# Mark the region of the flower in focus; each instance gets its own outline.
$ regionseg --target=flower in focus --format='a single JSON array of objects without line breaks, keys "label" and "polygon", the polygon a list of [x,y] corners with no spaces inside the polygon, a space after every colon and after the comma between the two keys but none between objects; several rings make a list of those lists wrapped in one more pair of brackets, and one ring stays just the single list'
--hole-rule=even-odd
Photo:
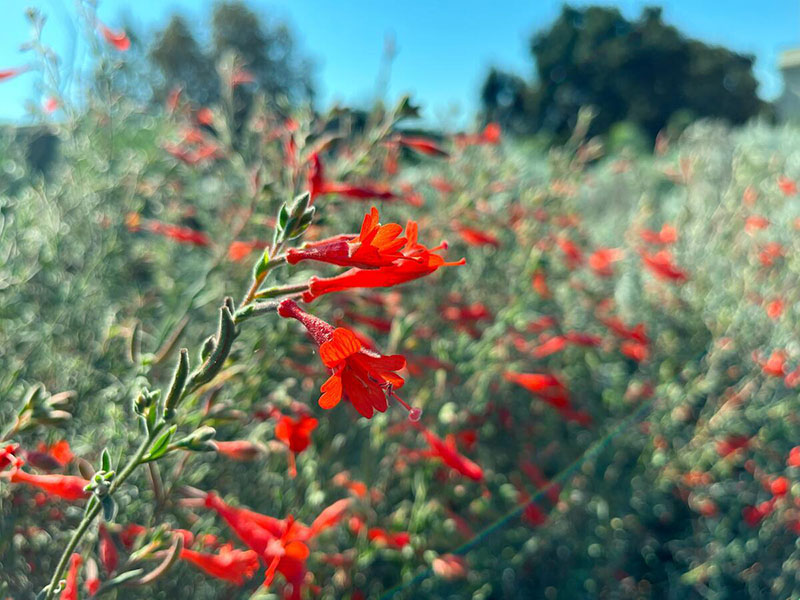
[{"label": "flower in focus", "polygon": [[308,244],[301,248],[287,250],[287,260],[288,264],[296,264],[304,260],[312,260],[345,267],[357,267],[365,269],[374,269],[390,265],[397,260],[404,258],[400,250],[405,246],[407,239],[401,236],[403,229],[399,224],[393,223],[380,225],[378,209],[372,206],[370,213],[365,215],[359,236],[342,235]]},{"label": "flower in focus", "polygon": [[385,356],[366,349],[352,332],[344,328],[336,328],[301,310],[293,300],[287,299],[281,302],[277,313],[284,318],[293,318],[301,322],[318,345],[321,359],[333,373],[321,387],[322,395],[319,399],[319,405],[325,409],[334,408],[344,397],[364,417],[371,418],[375,411],[384,412],[388,407],[387,394],[394,398],[410,411],[410,407],[392,391],[403,386],[405,380],[395,373],[406,365],[402,355]]},{"label": "flower in focus", "polygon": [[328,278],[312,277],[309,281],[309,290],[303,294],[304,301],[310,302],[325,294],[358,288],[391,287],[429,275],[444,266],[455,266],[465,264],[465,259],[454,262],[447,262],[435,252],[446,247],[446,244],[430,249],[417,242],[418,230],[416,222],[409,221],[406,228],[406,243],[402,251],[402,256],[390,264],[376,269],[368,269],[352,268],[339,275]]},{"label": "flower in focus", "polygon": [[11,483],[21,483],[38,488],[49,494],[62,498],[68,501],[73,501],[88,498],[90,494],[83,489],[91,482],[80,477],[65,475],[38,475],[25,472],[18,465],[13,468],[8,475]]}]

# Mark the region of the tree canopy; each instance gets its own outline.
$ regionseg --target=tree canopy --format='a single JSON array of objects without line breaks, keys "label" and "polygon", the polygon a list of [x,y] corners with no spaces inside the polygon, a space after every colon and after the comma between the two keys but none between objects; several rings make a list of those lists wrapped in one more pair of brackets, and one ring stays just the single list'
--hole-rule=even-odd
[{"label": "tree canopy", "polygon": [[661,8],[646,8],[637,20],[629,21],[615,8],[599,7],[575,8],[566,5],[551,26],[533,36],[530,47],[536,66],[537,78],[531,81],[494,69],[487,76],[481,92],[482,116],[485,121],[499,121],[509,129],[521,133],[544,132],[563,138],[574,126],[580,106],[592,105],[597,111],[591,132],[603,133],[619,122],[633,123],[651,138],[677,117],[717,117],[734,124],[741,124],[764,109],[764,104],[757,95],[757,83],[752,70],[754,58],[688,38],[662,20]]}]

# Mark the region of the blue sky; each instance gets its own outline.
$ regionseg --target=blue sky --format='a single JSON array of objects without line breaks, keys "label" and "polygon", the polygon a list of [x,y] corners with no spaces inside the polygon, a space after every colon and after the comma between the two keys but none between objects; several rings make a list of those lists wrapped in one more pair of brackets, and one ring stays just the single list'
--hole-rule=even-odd
[{"label": "blue sky", "polygon": [[[540,0],[401,0],[252,0],[247,3],[259,13],[289,22],[297,35],[301,48],[313,58],[321,108],[337,100],[362,104],[373,97],[385,36],[394,35],[398,52],[392,68],[389,98],[409,91],[424,108],[427,120],[444,126],[464,123],[476,109],[479,86],[490,66],[495,65],[529,76],[534,68],[527,48],[531,33],[548,25],[560,11],[562,1]],[[780,51],[800,44],[800,3],[795,0],[663,0],[664,19],[691,36],[757,56],[756,69],[762,97],[771,99],[780,93],[782,85],[776,64]],[[44,29],[44,41],[63,56],[68,56],[74,40],[75,0],[4,0],[0,32],[0,68],[15,66],[27,61],[18,48],[30,35],[23,8],[34,5],[50,17]],[[98,15],[112,27],[128,19],[144,30],[160,26],[174,11],[183,14],[202,31],[206,29],[211,0],[139,0],[134,3],[117,0],[99,0]],[[25,115],[25,100],[36,100],[33,83],[38,75],[31,73],[0,83],[0,120],[20,119]],[[629,0],[614,3],[594,2],[617,5],[630,19],[639,15],[643,6],[656,3]]]}]

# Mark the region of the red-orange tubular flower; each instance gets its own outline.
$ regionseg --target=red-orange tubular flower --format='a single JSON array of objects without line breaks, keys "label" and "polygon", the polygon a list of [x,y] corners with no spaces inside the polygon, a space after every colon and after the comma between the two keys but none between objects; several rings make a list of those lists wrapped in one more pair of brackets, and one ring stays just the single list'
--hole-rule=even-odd
[{"label": "red-orange tubular flower", "polygon": [[466,227],[456,222],[453,223],[453,227],[463,240],[469,245],[476,246],[490,245],[496,248],[500,246],[498,238],[492,235],[474,228]]},{"label": "red-orange tubular flower", "polygon": [[293,265],[304,260],[312,260],[345,267],[356,267],[364,269],[374,269],[391,265],[395,261],[403,258],[401,251],[408,239],[401,236],[403,229],[401,225],[394,223],[380,225],[378,209],[373,206],[369,213],[364,216],[360,233],[356,236],[346,234],[308,244],[299,249],[290,249],[287,253],[287,262]]},{"label": "red-orange tubular flower", "polygon": [[312,203],[317,196],[335,194],[362,200],[373,198],[384,200],[391,200],[399,198],[391,190],[381,184],[373,183],[362,185],[357,185],[340,182],[333,182],[325,179],[324,168],[318,155],[315,153],[311,156],[308,177],[310,197]]},{"label": "red-orange tubular flower", "polygon": [[98,26],[101,33],[106,42],[113,46],[120,51],[127,51],[130,47],[131,42],[124,30],[116,31],[112,30],[102,23],[99,23]]},{"label": "red-orange tubular flower", "polygon": [[303,294],[304,302],[310,302],[325,294],[358,288],[391,287],[426,276],[444,266],[455,266],[465,264],[465,259],[453,262],[446,262],[436,251],[447,248],[446,242],[431,250],[418,242],[418,227],[415,221],[409,221],[406,228],[406,244],[402,251],[402,257],[388,265],[373,269],[353,268],[337,276],[326,278],[311,277],[309,281],[309,290]]},{"label": "red-orange tubular flower", "polygon": [[11,470],[9,477],[11,483],[22,483],[36,487],[48,493],[59,497],[68,501],[73,501],[88,498],[90,494],[83,489],[91,482],[76,476],[50,474],[46,475],[38,475],[25,472],[17,466]]},{"label": "red-orange tubular flower", "polygon": [[0,69],[0,81],[4,81],[12,78],[25,72],[29,70],[29,67],[21,67],[19,68],[12,68]]},{"label": "red-orange tubular flower", "polygon": [[666,250],[662,250],[652,254],[642,250],[640,253],[644,265],[658,278],[681,283],[688,280],[688,276],[686,272],[678,268],[674,263],[671,254]]},{"label": "red-orange tubular flower", "polygon": [[231,544],[222,545],[217,554],[203,553],[183,548],[180,554],[180,558],[192,564],[209,575],[229,582],[235,585],[240,586],[244,584],[245,580],[250,579],[259,567],[258,554],[252,550],[235,550]]},{"label": "red-orange tubular flower", "polygon": [[430,452],[425,455],[432,457],[437,457],[449,467],[468,478],[479,482],[483,480],[483,470],[479,465],[458,452],[455,437],[450,434],[444,441],[425,428],[418,424],[417,427],[424,437],[430,448]]},{"label": "red-orange tubular flower", "polygon": [[275,434],[276,438],[288,446],[290,452],[289,459],[289,474],[293,479],[297,474],[296,466],[295,455],[305,450],[310,444],[310,438],[311,432],[318,426],[318,420],[309,416],[303,415],[296,420],[288,416],[282,416],[275,428]]},{"label": "red-orange tubular flower", "polygon": [[410,535],[405,532],[392,533],[379,528],[372,528],[368,530],[368,539],[371,541],[375,541],[397,549],[401,549],[410,543]]},{"label": "red-orange tubular flower", "polygon": [[218,453],[223,455],[232,460],[241,461],[251,461],[257,458],[261,452],[261,448],[256,444],[247,440],[234,440],[230,441],[214,441]]},{"label": "red-orange tubular flower", "polygon": [[73,553],[70,558],[70,564],[66,579],[65,586],[60,595],[60,600],[78,600],[78,574],[82,561],[81,555],[77,553]]},{"label": "red-orange tubular flower", "polygon": [[412,408],[393,391],[404,385],[404,379],[395,373],[406,365],[405,357],[398,355],[385,356],[365,348],[352,331],[344,328],[337,328],[305,312],[292,299],[285,299],[279,305],[278,314],[285,318],[294,318],[304,325],[313,339],[320,347],[320,356],[323,362],[333,373],[321,387],[322,394],[318,404],[325,409],[334,408],[344,397],[363,417],[372,418],[374,411],[385,412],[388,407],[387,396],[392,396],[408,410],[412,419],[418,419],[420,412]]},{"label": "red-orange tubular flower", "polygon": [[449,154],[432,140],[426,138],[411,136],[399,136],[395,139],[398,144],[412,149],[417,152],[431,156],[447,157]]}]

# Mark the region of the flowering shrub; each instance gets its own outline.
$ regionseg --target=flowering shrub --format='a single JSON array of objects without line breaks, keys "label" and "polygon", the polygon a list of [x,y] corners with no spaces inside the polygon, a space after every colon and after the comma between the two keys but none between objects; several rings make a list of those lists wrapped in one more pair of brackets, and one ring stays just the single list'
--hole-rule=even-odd
[{"label": "flowering shrub", "polygon": [[[1,140],[0,279],[5,301],[0,316],[0,423],[0,591],[7,597],[185,597],[188,588],[196,598],[535,597],[782,597],[797,594],[800,452],[795,389],[800,381],[800,350],[793,336],[797,178],[796,131],[755,126],[736,132],[699,123],[671,143],[661,137],[655,155],[605,155],[597,141],[584,139],[585,117],[567,145],[544,154],[505,138],[497,127],[437,140],[402,131],[415,109],[407,100],[372,112],[366,130],[356,129],[343,114],[278,113],[257,102],[241,131],[234,127],[234,95],[223,92],[220,106],[194,107],[175,90],[164,108],[144,110],[108,87],[79,110],[57,97],[51,125],[63,141],[60,160],[49,176],[33,173],[10,136]],[[117,60],[131,45],[124,33],[98,24],[97,31]],[[235,63],[225,77],[227,91],[253,83]]]}]

